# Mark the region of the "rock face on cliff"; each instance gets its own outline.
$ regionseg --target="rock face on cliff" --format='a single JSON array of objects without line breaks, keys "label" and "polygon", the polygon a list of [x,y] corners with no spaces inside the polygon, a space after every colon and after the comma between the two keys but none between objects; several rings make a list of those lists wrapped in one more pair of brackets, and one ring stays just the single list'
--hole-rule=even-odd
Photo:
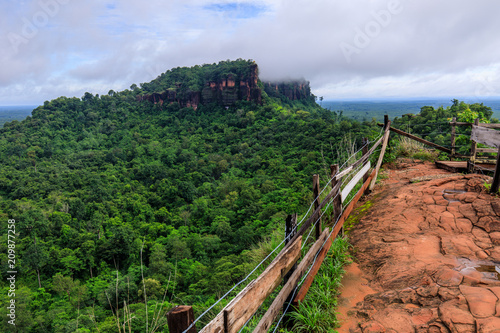
[{"label": "rock face on cliff", "polygon": [[314,97],[311,93],[309,82],[304,80],[283,82],[260,82],[258,67],[256,63],[250,60],[239,60],[233,61],[223,61],[216,64],[190,67],[175,68],[162,74],[156,79],[148,83],[142,83],[140,90],[136,85],[133,89],[138,92],[137,101],[148,101],[158,105],[177,103],[182,107],[190,107],[197,109],[200,104],[205,105],[214,103],[223,106],[232,106],[238,101],[249,101],[258,104],[262,104],[262,86],[269,97],[279,98],[285,101],[314,101]]},{"label": "rock face on cliff", "polygon": [[235,75],[231,73],[217,81],[213,81],[207,82],[201,93],[201,99],[203,104],[216,103],[225,106],[231,106],[239,100],[250,101],[260,104],[262,103],[262,92],[258,85],[258,68],[256,64],[251,67],[250,76],[239,78]]},{"label": "rock face on cliff", "polygon": [[[241,100],[262,104],[262,91],[259,86],[258,67],[254,62],[239,63],[235,64],[228,68],[228,62],[223,62],[222,70],[217,67],[222,65],[206,65],[202,67],[198,66],[188,69],[176,69],[171,72],[166,72],[174,76],[177,81],[174,87],[170,87],[161,92],[155,92],[147,94],[142,94],[137,96],[137,101],[149,101],[156,104],[171,103],[177,102],[182,107],[190,107],[197,109],[198,105],[215,103],[224,106],[230,106]],[[195,78],[196,84],[192,85],[193,79],[188,75],[192,75],[193,71],[199,76]],[[152,85],[154,87],[158,86],[154,81],[149,84],[141,85],[147,89]],[[189,74],[175,75],[181,70],[187,71]],[[157,80],[163,79],[164,74]]]},{"label": "rock face on cliff", "polygon": [[303,100],[314,99],[314,95],[311,95],[311,90],[308,81],[302,80],[295,80],[297,81],[277,82],[264,82],[264,89],[267,94],[272,97],[276,97],[280,98],[284,97],[291,101],[299,100]]}]

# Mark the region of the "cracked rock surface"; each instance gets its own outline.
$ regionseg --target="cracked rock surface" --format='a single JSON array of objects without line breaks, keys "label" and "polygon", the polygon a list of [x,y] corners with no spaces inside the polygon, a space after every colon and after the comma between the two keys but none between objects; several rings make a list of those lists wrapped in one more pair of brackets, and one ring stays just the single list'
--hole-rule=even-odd
[{"label": "cracked rock surface", "polygon": [[[340,332],[500,332],[500,274],[494,268],[500,268],[500,199],[485,192],[484,185],[491,177],[480,175],[469,175],[453,174],[436,168],[433,163],[406,162],[389,171],[389,176],[367,199],[373,201],[373,205],[349,233],[350,241],[354,245],[357,270],[365,283],[362,300],[350,305]],[[347,281],[338,302],[348,304],[354,293]],[[419,181],[414,179],[429,179]]]}]

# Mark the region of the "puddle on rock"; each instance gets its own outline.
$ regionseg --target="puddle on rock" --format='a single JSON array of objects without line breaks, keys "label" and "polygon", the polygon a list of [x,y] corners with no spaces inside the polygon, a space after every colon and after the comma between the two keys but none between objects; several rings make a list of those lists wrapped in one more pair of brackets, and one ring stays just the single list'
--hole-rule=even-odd
[{"label": "puddle on rock", "polygon": [[500,266],[490,265],[480,265],[474,268],[479,272],[483,273],[483,274],[486,278],[500,280]]},{"label": "puddle on rock", "polygon": [[464,190],[446,189],[445,189],[442,191],[444,199],[448,201],[449,202],[457,202],[461,201],[457,199],[456,200],[455,195],[465,193],[467,192]]},{"label": "puddle on rock", "polygon": [[472,260],[465,258],[459,258],[458,261],[460,265],[457,269],[459,272],[465,275],[472,270],[474,270],[481,273],[482,277],[486,279],[500,281],[500,263],[497,263],[488,261]]}]

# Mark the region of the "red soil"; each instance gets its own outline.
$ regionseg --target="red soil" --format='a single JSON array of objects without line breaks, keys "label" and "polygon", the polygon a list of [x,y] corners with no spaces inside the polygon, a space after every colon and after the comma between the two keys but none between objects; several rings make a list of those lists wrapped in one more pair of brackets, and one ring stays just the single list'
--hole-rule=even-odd
[{"label": "red soil", "polygon": [[[347,268],[342,294],[339,300],[342,326],[338,331],[343,332],[500,332],[500,275],[495,272],[495,265],[500,270],[500,199],[485,193],[484,185],[491,177],[480,175],[469,175],[453,174],[436,168],[432,163],[401,162],[388,171],[389,176],[366,200],[373,200],[373,205],[350,232],[349,237],[355,248],[356,263]],[[409,182],[416,177],[422,177],[420,181]]]}]

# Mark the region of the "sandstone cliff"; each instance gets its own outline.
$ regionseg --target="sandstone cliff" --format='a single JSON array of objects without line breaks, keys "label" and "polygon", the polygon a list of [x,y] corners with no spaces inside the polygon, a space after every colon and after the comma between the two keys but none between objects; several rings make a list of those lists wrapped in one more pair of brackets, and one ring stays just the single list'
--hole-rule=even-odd
[{"label": "sandstone cliff", "polygon": [[262,91],[258,84],[259,83],[258,72],[258,66],[255,64],[251,64],[246,75],[239,75],[231,73],[225,74],[218,74],[217,80],[205,80],[203,88],[196,91],[184,87],[184,83],[177,83],[175,88],[170,88],[160,93],[143,94],[137,96],[137,101],[149,101],[156,104],[171,103],[178,102],[183,107],[190,107],[197,109],[198,105],[215,103],[224,106],[229,106],[233,105],[240,100],[254,102],[258,104],[262,104]]},{"label": "sandstone cliff", "polygon": [[299,100],[303,100],[314,99],[314,97],[311,93],[309,82],[304,80],[293,80],[295,81],[279,82],[264,82],[264,89],[267,94],[272,97],[276,97],[280,98],[284,97],[291,101]]},{"label": "sandstone cliff", "polygon": [[258,104],[262,104],[262,86],[267,96],[279,98],[284,101],[303,101],[314,102],[314,97],[311,93],[309,82],[304,80],[281,82],[260,82],[257,63],[250,61],[240,60],[234,61],[223,61],[218,64],[178,68],[168,71],[149,83],[141,84],[142,94],[137,95],[137,101],[148,101],[158,105],[177,103],[182,107],[191,107],[196,110],[200,104],[206,105],[214,103],[226,107],[234,105],[238,101],[249,101]]}]

